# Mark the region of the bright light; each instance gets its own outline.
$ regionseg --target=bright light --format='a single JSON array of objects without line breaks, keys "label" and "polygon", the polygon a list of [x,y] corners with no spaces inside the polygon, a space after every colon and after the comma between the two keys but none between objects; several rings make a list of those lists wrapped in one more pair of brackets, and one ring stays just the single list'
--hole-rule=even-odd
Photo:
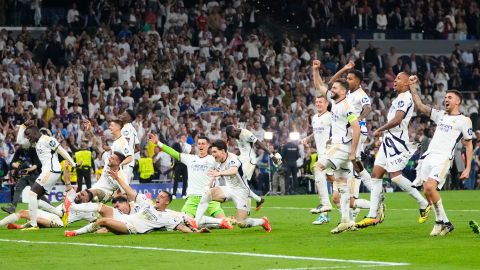
[{"label": "bright light", "polygon": [[273,132],[265,132],[264,135],[264,139],[267,140],[272,140],[273,138]]},{"label": "bright light", "polygon": [[289,139],[293,141],[298,141],[300,138],[300,133],[296,132],[290,132],[289,135]]}]

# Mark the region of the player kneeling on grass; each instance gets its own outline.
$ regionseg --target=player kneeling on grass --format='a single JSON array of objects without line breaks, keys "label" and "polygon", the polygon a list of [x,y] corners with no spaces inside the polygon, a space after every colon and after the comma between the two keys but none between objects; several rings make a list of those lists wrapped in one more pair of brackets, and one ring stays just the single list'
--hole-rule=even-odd
[{"label": "player kneeling on grass", "polygon": [[101,228],[105,228],[109,231],[115,234],[142,234],[157,230],[178,230],[186,233],[199,232],[209,232],[207,229],[197,230],[195,222],[190,218],[184,214],[166,209],[172,199],[172,195],[164,191],[160,192],[154,205],[142,194],[137,194],[126,182],[123,175],[117,173],[116,171],[110,170],[109,174],[111,178],[118,182],[121,188],[125,190],[129,204],[125,204],[124,200],[115,201],[115,205],[118,211],[113,209],[109,210],[103,206],[99,206],[106,211],[111,211],[110,217],[101,218],[95,222],[75,231],[66,231],[64,236],[71,237],[81,234],[94,232]]},{"label": "player kneeling on grass", "polygon": [[[236,155],[228,152],[226,143],[221,140],[217,140],[210,145],[210,150],[217,163],[214,169],[209,171],[208,174],[212,179],[212,183],[202,196],[195,217],[197,224],[199,224],[204,214],[208,207],[208,203],[212,200],[222,202],[229,200],[233,201],[237,210],[237,225],[241,228],[246,228],[256,226],[262,226],[267,232],[271,232],[271,227],[266,216],[261,219],[247,218],[250,210],[250,199],[249,197],[250,189],[244,175],[242,164]],[[227,186],[213,186],[216,178],[223,178]]]},{"label": "player kneeling on grass", "polygon": [[[49,207],[46,209],[40,204],[36,221],[40,228],[59,228],[65,225],[61,218],[63,213],[63,205],[61,204],[53,209]],[[30,221],[30,216],[28,210],[22,210],[16,213],[13,213],[1,220],[0,221],[0,226],[5,226],[6,224],[8,229],[23,229],[24,227],[28,227],[29,222],[25,225],[16,224],[14,223],[23,218]],[[84,219],[91,221],[96,220],[96,214],[92,213],[75,212],[70,215],[68,220],[66,220],[66,223],[72,223]],[[74,197],[75,193],[74,189],[71,185],[70,178],[70,165],[67,161],[65,168],[64,175],[64,180],[66,189],[65,193],[65,197]]]}]

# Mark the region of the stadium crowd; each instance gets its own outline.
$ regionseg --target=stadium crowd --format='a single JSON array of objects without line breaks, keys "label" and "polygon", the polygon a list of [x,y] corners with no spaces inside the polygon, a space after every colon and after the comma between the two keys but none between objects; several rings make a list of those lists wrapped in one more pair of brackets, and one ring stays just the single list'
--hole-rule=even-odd
[{"label": "stadium crowd", "polygon": [[[480,75],[480,47],[465,51],[458,44],[449,56],[399,55],[393,46],[386,54],[371,43],[365,51],[360,51],[354,35],[344,37],[337,35],[322,43],[311,42],[307,37],[296,39],[286,34],[278,41],[259,29],[255,9],[244,0],[222,2],[210,1],[186,8],[181,1],[120,1],[123,5],[108,5],[109,1],[92,2],[88,12],[81,14],[74,4],[65,15],[67,25],[55,24],[35,39],[25,28],[16,36],[4,30],[0,30],[0,51],[2,56],[0,86],[0,158],[9,165],[19,146],[14,144],[18,126],[29,119],[35,120],[37,126],[47,128],[72,155],[77,151],[93,146],[82,130],[81,119],[88,119],[93,123],[94,133],[107,145],[112,139],[107,123],[129,108],[134,112],[135,118],[132,123],[138,133],[142,157],[151,158],[155,166],[155,174],[148,180],[160,178],[171,171],[172,159],[148,142],[147,133],[154,132],[167,144],[183,143],[193,144],[196,135],[204,133],[213,139],[226,138],[225,127],[232,124],[251,130],[260,140],[266,140],[272,149],[279,151],[288,143],[290,133],[299,132],[302,139],[310,133],[310,118],[316,112],[312,101],[315,94],[310,67],[311,59],[322,60],[322,76],[330,77],[351,60],[364,75],[364,88],[371,99],[373,112],[367,118],[369,138],[373,138],[373,131],[385,122],[388,109],[393,95],[393,82],[396,74],[402,71],[418,75],[422,83],[420,88],[424,102],[435,108],[440,107],[446,90],[454,88],[464,92],[462,111],[472,119],[476,137],[480,139],[479,107]],[[462,17],[474,12],[477,26],[479,10],[475,1],[463,1],[463,5],[439,8],[440,1],[433,1],[431,9],[437,16],[449,16],[460,26]],[[434,127],[425,117],[415,117],[410,126],[410,137],[422,143],[422,149],[426,149]],[[265,180],[256,187],[265,192],[269,191],[265,176],[269,172],[268,156],[259,151],[260,173]],[[465,188],[475,188],[480,164],[480,143],[476,143],[474,164],[471,179],[465,183]],[[365,160],[371,166],[379,143],[376,139],[367,141]],[[315,147],[299,146],[298,168],[304,165]],[[346,1],[359,10],[368,10],[364,4]],[[271,178],[282,179],[281,172],[273,170]],[[419,0],[410,10],[423,10]],[[273,138],[267,140],[264,132],[273,132]],[[103,166],[98,156],[92,165]],[[228,149],[235,152],[235,144],[231,142]],[[3,169],[3,177],[12,180]],[[274,186],[275,190],[282,188],[282,183]],[[422,27],[430,29],[435,26],[426,24]],[[458,153],[460,160],[463,149],[459,148]],[[381,8],[371,6],[370,12]],[[453,187],[464,188],[458,184]]]}]

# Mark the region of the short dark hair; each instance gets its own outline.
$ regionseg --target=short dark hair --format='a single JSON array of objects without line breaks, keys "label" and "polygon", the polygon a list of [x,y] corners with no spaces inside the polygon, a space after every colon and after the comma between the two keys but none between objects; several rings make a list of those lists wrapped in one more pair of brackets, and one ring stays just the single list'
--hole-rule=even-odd
[{"label": "short dark hair", "polygon": [[363,79],[363,73],[359,70],[355,69],[351,69],[346,73],[348,74],[352,74],[361,82]]},{"label": "short dark hair", "polygon": [[115,204],[117,202],[128,202],[128,199],[124,196],[117,196],[119,197],[114,197],[112,200],[112,204]]},{"label": "short dark hair", "polygon": [[122,162],[126,159],[125,154],[124,156],[121,152],[115,151],[112,153],[114,154],[119,158],[120,162]]},{"label": "short dark hair", "polygon": [[234,132],[235,128],[233,125],[228,125],[226,128],[226,134],[229,136]]},{"label": "short dark hair", "polygon": [[210,148],[215,147],[220,150],[228,151],[227,150],[227,143],[226,145],[225,141],[221,140],[216,140],[211,144]]},{"label": "short dark hair", "polygon": [[205,135],[203,134],[201,134],[197,136],[197,141],[201,139],[208,141],[207,142],[207,143],[211,143],[210,142],[209,138]]},{"label": "short dark hair", "polygon": [[334,81],[335,84],[335,82],[340,84],[345,90],[348,90],[349,86],[348,88],[348,84],[346,80],[344,79],[338,79]]},{"label": "short dark hair", "polygon": [[455,89],[450,89],[452,90],[447,90],[446,93],[450,93],[454,94],[459,97],[460,101],[460,105],[463,101],[463,97],[461,92]]},{"label": "short dark hair", "polygon": [[169,192],[165,190],[163,190],[159,192],[163,192],[166,193],[169,199],[169,204],[173,199],[173,195]]},{"label": "short dark hair", "polygon": [[123,121],[116,119],[114,120],[109,121],[112,122],[113,122],[118,125],[119,125],[122,129],[124,124]]}]

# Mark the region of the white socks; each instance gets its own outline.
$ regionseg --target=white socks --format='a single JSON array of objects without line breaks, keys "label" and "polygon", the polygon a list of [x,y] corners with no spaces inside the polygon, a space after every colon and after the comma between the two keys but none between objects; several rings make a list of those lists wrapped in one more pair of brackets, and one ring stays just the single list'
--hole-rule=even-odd
[{"label": "white socks", "polygon": [[205,212],[208,208],[208,204],[212,199],[212,197],[210,191],[207,191],[202,197],[198,206],[197,209],[195,216],[195,221],[196,219],[197,224],[201,224],[202,217],[203,217]]},{"label": "white socks", "polygon": [[355,201],[354,208],[366,209],[370,209],[370,201],[363,199],[356,199]]},{"label": "white socks", "polygon": [[205,227],[211,229],[215,229],[220,227],[220,222],[221,224],[222,219],[205,216],[203,216],[201,220],[201,223],[197,223],[199,227]]},{"label": "white socks", "polygon": [[249,196],[250,197],[256,201],[256,202],[260,202],[261,201],[261,197],[256,194],[252,191],[250,189]]},{"label": "white socks", "polygon": [[70,207],[70,210],[76,211],[87,212],[99,212],[101,205],[100,203],[84,203],[78,204],[72,203]]},{"label": "white socks", "polygon": [[5,219],[0,220],[0,227],[3,226],[8,225],[8,224],[17,222],[20,218],[20,215],[16,213],[13,213],[4,218]]},{"label": "white socks", "polygon": [[318,172],[314,174],[315,178],[315,182],[320,199],[320,201],[323,206],[328,206],[332,207],[332,206],[329,199],[328,188],[327,183],[326,176],[324,172]]},{"label": "white socks", "polygon": [[61,210],[42,200],[38,200],[38,208],[47,212],[52,213],[60,217],[64,216],[63,215],[63,213]]},{"label": "white socks", "polygon": [[29,211],[30,221],[31,226],[36,227],[38,226],[37,222],[38,202],[38,196],[35,192],[31,191],[29,191],[27,201],[28,199],[28,207]]},{"label": "white socks", "polygon": [[262,226],[264,224],[264,220],[263,219],[247,218],[245,221],[245,222],[247,226],[247,227]]},{"label": "white socks", "polygon": [[79,229],[75,230],[76,235],[84,234],[93,232],[99,229],[99,228],[95,223],[91,223]]},{"label": "white socks", "polygon": [[420,209],[425,209],[428,205],[428,203],[418,190],[412,187],[412,183],[406,178],[402,175],[400,175],[393,178],[392,177],[392,182],[393,182],[399,186],[402,190],[408,192],[410,196],[411,196],[416,200],[419,205]]},{"label": "white socks", "polygon": [[339,182],[338,187],[338,188],[340,196],[341,219],[341,223],[346,223],[350,221],[350,196],[348,188],[346,184],[344,183],[340,184]]},{"label": "white socks", "polygon": [[365,169],[359,173],[359,175],[363,183],[367,188],[370,192],[372,189],[372,179],[370,175],[366,169]]},{"label": "white socks", "polygon": [[383,189],[383,180],[381,179],[372,178],[372,187],[370,197],[370,209],[368,214],[367,217],[374,218],[377,216],[377,213],[381,198],[381,196]]},{"label": "white socks", "polygon": [[446,214],[445,210],[443,206],[442,200],[441,199],[435,203],[433,203],[433,209],[434,207],[436,217],[436,221],[442,221],[446,223],[447,222],[449,222],[449,220]]}]

